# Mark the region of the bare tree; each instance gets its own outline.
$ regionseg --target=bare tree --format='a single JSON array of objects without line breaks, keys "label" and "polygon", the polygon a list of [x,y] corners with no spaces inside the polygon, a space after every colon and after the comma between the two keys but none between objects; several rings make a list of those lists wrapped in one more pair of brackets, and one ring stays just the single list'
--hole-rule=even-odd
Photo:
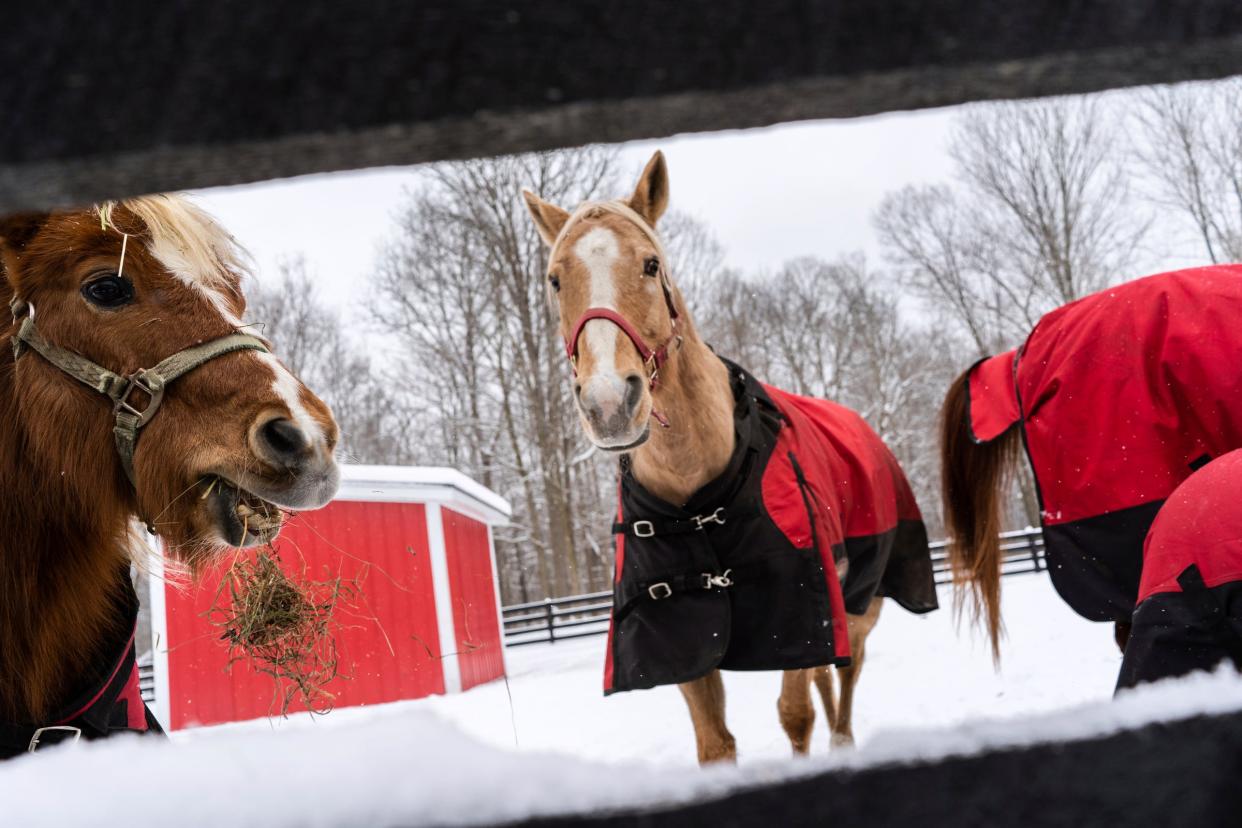
[{"label": "bare tree", "polygon": [[718,275],[711,289],[704,288],[694,312],[698,327],[721,354],[741,364],[763,380],[796,393],[831,399],[857,410],[888,444],[906,469],[932,531],[939,531],[935,420],[940,397],[957,367],[952,356],[962,349],[943,330],[913,326],[902,316],[890,278],[870,270],[860,254],[828,262],[808,257],[789,261],[773,274],[747,278],[728,270]]},{"label": "bare tree", "polygon": [[398,463],[413,461],[409,438],[418,409],[408,400],[397,401],[397,393],[372,364],[358,344],[347,337],[340,316],[318,299],[304,259],[297,255],[280,263],[280,280],[276,284],[250,288],[247,315],[266,338],[273,342],[287,366],[330,405],[341,430],[341,454],[353,462]]},{"label": "bare tree", "polygon": [[1209,261],[1242,261],[1242,81],[1236,78],[1214,83],[1156,87],[1141,93],[1136,116],[1140,137],[1136,144],[1136,155],[1154,185],[1149,195],[1158,206],[1169,208],[1187,219],[1195,230]]},{"label": "bare tree", "polygon": [[1020,103],[985,104],[969,108],[959,122],[949,151],[956,162],[958,185],[905,189],[886,197],[874,219],[888,256],[909,286],[946,319],[958,325],[982,356],[1016,345],[1044,312],[1122,279],[1148,223],[1135,218],[1112,117],[1101,97]]},{"label": "bare tree", "polygon": [[569,205],[606,193],[616,158],[613,151],[589,149],[444,164],[431,169],[427,188],[410,195],[398,221],[398,231],[385,246],[375,271],[372,316],[378,327],[402,343],[402,384],[422,389],[434,414],[430,452],[507,495],[518,507],[512,527],[496,535],[506,595],[521,597],[579,592],[607,582],[611,568],[608,529],[614,466],[592,455],[568,394],[567,367],[545,281],[545,253],[517,193],[527,185],[547,198]]},{"label": "bare tree", "polygon": [[678,210],[670,210],[660,220],[660,235],[670,257],[669,272],[675,276],[679,288],[689,305],[696,306],[701,296],[712,292],[725,267],[725,249],[709,227],[696,217]]}]

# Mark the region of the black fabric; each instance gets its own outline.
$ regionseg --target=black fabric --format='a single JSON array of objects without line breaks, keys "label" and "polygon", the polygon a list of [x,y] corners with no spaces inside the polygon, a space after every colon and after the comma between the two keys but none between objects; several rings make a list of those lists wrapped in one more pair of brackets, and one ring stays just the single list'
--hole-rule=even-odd
[{"label": "black fabric", "polygon": [[1210,455],[1205,453],[1191,461],[1188,465],[1192,471],[1196,471],[1207,465],[1212,459]]},{"label": "black fabric", "polygon": [[732,504],[728,509],[721,506],[709,513],[694,516],[688,519],[660,520],[655,521],[639,519],[613,523],[612,534],[625,534],[640,537],[654,535],[684,534],[699,531],[712,524],[723,525],[728,522],[752,519],[760,514],[760,508],[757,503]]},{"label": "black fabric", "polygon": [[1079,614],[1091,621],[1129,621],[1137,598],[1143,558],[1143,546],[1148,531],[1164,501],[1160,500],[1075,522],[1055,525],[1044,525],[1045,552],[1051,579],[1060,596]]},{"label": "black fabric", "polygon": [[1117,684],[1118,691],[1149,682],[1214,668],[1223,661],[1231,660],[1236,668],[1242,669],[1242,581],[1229,582],[1210,588],[1204,585],[1196,566],[1192,565],[1178,578],[1183,591],[1158,593],[1145,600],[1135,609],[1131,634],[1127,644]]},{"label": "black fabric", "polygon": [[929,554],[915,554],[915,550],[928,549],[928,538],[925,525],[921,521],[903,520],[892,530],[875,536],[847,538],[841,553],[834,549],[834,556],[840,561],[842,554],[848,562],[848,568],[842,584],[846,611],[857,616],[864,612],[875,596],[892,598],[908,611],[918,614],[926,613],[938,608],[934,588],[934,575]]},{"label": "black fabric", "polygon": [[[815,545],[797,549],[771,519],[763,505],[762,481],[781,429],[782,416],[760,384],[746,372],[728,361],[734,385],[736,448],[724,472],[678,508],[647,491],[622,464],[620,531],[625,531],[620,577],[615,588],[609,693],[690,681],[715,670],[779,670],[848,663],[848,657],[834,653],[832,610],[821,552]],[[861,614],[873,596],[901,592],[913,569],[900,567],[892,578],[889,565],[899,544],[921,545],[928,585],[933,581],[922,522],[903,521],[897,528],[876,537],[848,539],[843,548],[833,550],[834,559],[847,558],[849,574],[844,585],[847,606]],[[732,584],[726,587],[702,588],[703,576],[728,574]],[[635,521],[652,521],[656,535],[642,538],[632,532]],[[705,522],[699,530],[692,518],[713,515],[720,508],[725,523]],[[669,583],[671,595],[652,596],[651,587]],[[919,605],[915,612],[934,608],[934,586],[931,606]],[[905,562],[918,556],[904,554],[896,557]],[[809,519],[816,520],[808,502]]]},{"label": "black fabric", "polygon": [[1236,826],[1242,813],[1242,713],[1233,712],[1188,716],[1066,740],[1059,731],[1020,742],[939,756],[935,743],[925,739],[914,742],[926,746],[882,762],[802,763],[796,773],[756,774],[734,788],[718,794],[709,785],[663,802],[640,801],[605,809],[567,804],[548,806],[547,815],[507,824],[531,828],[776,828],[809,826],[836,828],[1210,828]]},{"label": "black fabric", "polygon": [[[127,700],[120,698],[132,678],[136,663],[136,649],[134,639],[139,603],[128,573],[122,573],[123,585],[118,592],[119,609],[124,620],[116,629],[108,646],[101,649],[101,656],[86,672],[89,677],[71,699],[58,706],[57,712],[41,723],[0,722],[0,760],[13,758],[28,752],[31,741],[39,729],[51,726],[70,726],[81,730],[81,738],[89,740],[101,738],[120,732],[142,732],[159,735],[165,733],[144,703],[144,714],[148,730],[136,731],[130,728]],[[47,731],[39,736],[38,747],[42,749],[73,738],[71,733],[64,731]]]}]

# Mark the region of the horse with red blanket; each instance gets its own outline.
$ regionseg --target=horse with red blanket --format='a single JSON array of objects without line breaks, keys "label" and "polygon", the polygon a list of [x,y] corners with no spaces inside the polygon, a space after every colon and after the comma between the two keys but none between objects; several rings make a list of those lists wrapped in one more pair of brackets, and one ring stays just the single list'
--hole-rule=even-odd
[{"label": "horse with red blanket", "polygon": [[[525,192],[535,226],[549,248],[547,278],[573,374],[573,394],[587,435],[595,447],[618,455],[622,469],[616,525],[616,583],[605,683],[607,693],[677,683],[688,702],[701,763],[735,758],[735,742],[726,725],[721,669],[784,670],[777,711],[795,752],[807,752],[814,715],[809,688],[813,679],[821,694],[836,744],[851,742],[850,711],[866,638],[876,621],[883,596],[919,613],[937,607],[925,530],[908,484],[892,453],[858,415],[834,403],[790,395],[758,382],[744,370],[717,357],[699,336],[667,269],[668,260],[655,227],[668,202],[668,175],[662,154],[654,155],[630,199],[582,204],[572,213]],[[834,697],[829,664],[840,667],[840,704]]]},{"label": "horse with red blanket", "polygon": [[998,493],[1006,470],[1024,446],[1037,484],[1050,575],[1061,597],[1084,618],[1117,623],[1119,644],[1124,647],[1139,590],[1143,543],[1152,521],[1170,493],[1198,467],[1242,445],[1242,268],[1240,264],[1177,271],[1148,277],[1088,296],[1043,316],[1021,348],[978,362],[956,380],[944,401],[942,429],[943,489],[952,566],[958,583],[973,587],[976,608],[986,616],[994,648],[999,634],[1000,523]]},{"label": "horse with red blanket", "polygon": [[1143,568],[1131,636],[1127,644],[1117,689],[1215,667],[1224,660],[1242,669],[1242,449],[1216,459],[1189,477],[1171,494],[1155,519],[1145,544]]}]

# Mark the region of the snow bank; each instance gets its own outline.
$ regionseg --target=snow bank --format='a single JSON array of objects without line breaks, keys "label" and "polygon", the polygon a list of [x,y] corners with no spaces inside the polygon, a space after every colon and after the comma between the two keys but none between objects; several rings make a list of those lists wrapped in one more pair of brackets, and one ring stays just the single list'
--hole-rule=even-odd
[{"label": "snow bank", "polygon": [[771,762],[705,771],[634,764],[610,765],[547,753],[521,753],[484,746],[427,713],[407,710],[333,728],[306,727],[265,734],[237,729],[211,738],[172,744],[130,737],[54,750],[5,764],[0,770],[0,796],[7,824],[30,826],[86,825],[120,821],[133,826],[211,826],[472,825],[544,815],[672,803],[723,794],[749,785],[836,769],[930,760],[1008,746],[1099,736],[1157,720],[1174,720],[1203,713],[1242,712],[1242,680],[1230,670],[1139,689],[1114,702],[1096,702],[1063,712],[1007,721],[982,721],[952,728],[879,734],[866,748],[803,761]]},{"label": "snow bank", "polygon": [[[132,738],[56,750],[5,765],[0,772],[0,798],[13,825],[91,825],[106,815],[125,814],[129,825],[277,825],[476,824],[543,814],[628,807],[722,794],[741,786],[836,768],[933,759],[992,748],[1102,735],[1155,720],[1242,710],[1242,683],[1235,674],[1224,672],[1138,690],[1113,703],[1095,703],[1070,711],[1017,721],[980,722],[954,729],[891,733],[877,737],[866,749],[817,759],[701,772],[682,768],[672,772],[649,766],[595,764],[550,754],[522,754],[485,747],[425,713],[407,712],[331,729],[303,728],[264,736],[238,730],[221,737],[173,745]],[[71,797],[65,795],[68,780],[73,780]]]}]

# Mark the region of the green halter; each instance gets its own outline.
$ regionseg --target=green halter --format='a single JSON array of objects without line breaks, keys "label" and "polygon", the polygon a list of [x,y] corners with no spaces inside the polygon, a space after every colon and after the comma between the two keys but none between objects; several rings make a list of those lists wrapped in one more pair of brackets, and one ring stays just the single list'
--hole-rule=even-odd
[{"label": "green halter", "polygon": [[[150,421],[159,408],[166,388],[171,382],[209,361],[232,352],[247,350],[270,352],[262,340],[251,335],[236,333],[184,349],[161,361],[152,368],[138,370],[126,377],[108,370],[78,354],[50,343],[36,330],[33,314],[26,316],[12,342],[14,358],[19,358],[27,347],[37,352],[47,361],[75,379],[112,400],[115,419],[114,432],[115,444],[127,477],[136,488],[133,460],[139,430]],[[15,318],[29,313],[29,306],[15,298],[11,305]],[[147,395],[148,401],[144,409],[137,409],[131,397],[135,390]]]}]

